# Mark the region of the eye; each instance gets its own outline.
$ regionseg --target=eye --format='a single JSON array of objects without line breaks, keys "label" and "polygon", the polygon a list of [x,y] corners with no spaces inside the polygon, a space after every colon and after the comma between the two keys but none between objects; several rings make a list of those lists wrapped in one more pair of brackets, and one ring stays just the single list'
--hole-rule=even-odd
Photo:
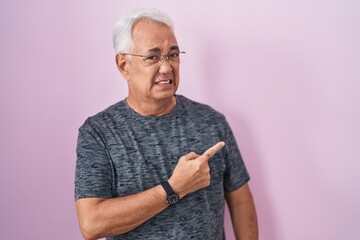
[{"label": "eye", "polygon": [[158,62],[160,58],[160,56],[158,55],[147,55],[149,56],[145,56],[144,59],[145,61],[151,63]]},{"label": "eye", "polygon": [[178,58],[179,57],[179,53],[169,53],[168,58],[170,60],[174,60]]}]

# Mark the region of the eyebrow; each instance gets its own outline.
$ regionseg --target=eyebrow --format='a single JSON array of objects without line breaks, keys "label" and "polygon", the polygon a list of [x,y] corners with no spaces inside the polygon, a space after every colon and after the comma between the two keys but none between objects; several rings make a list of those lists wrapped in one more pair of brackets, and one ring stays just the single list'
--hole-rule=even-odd
[{"label": "eyebrow", "polygon": [[[162,52],[160,48],[157,47],[153,48],[147,51],[150,52],[157,53],[161,53]],[[170,49],[170,51],[175,50],[179,50],[179,47],[177,46],[171,46]]]},{"label": "eyebrow", "polygon": [[161,49],[157,47],[153,48],[149,50],[148,51],[148,52],[161,53]]},{"label": "eyebrow", "polygon": [[171,48],[170,46],[170,51],[173,50],[178,50],[179,52],[179,47],[177,46],[172,46]]}]

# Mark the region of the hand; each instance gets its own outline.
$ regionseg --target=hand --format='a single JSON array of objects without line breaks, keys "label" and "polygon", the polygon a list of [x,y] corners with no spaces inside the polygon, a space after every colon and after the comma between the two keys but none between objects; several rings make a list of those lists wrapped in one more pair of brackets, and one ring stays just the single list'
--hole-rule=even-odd
[{"label": "hand", "polygon": [[179,194],[180,198],[181,198],[188,194],[209,186],[210,184],[210,170],[208,162],[210,158],[216,154],[225,144],[222,140],[207,150],[201,155],[191,152],[181,157],[172,174],[168,181],[171,186],[175,192]]}]

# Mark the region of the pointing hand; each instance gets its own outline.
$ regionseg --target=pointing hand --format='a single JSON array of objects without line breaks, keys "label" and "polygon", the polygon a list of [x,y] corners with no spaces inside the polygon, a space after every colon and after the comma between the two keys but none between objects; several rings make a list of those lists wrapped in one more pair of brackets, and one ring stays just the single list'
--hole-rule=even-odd
[{"label": "pointing hand", "polygon": [[208,149],[201,155],[191,152],[181,157],[172,174],[168,181],[172,187],[174,191],[178,193],[181,198],[188,194],[209,186],[210,184],[210,170],[208,162],[210,158],[214,156],[225,144],[222,140]]}]

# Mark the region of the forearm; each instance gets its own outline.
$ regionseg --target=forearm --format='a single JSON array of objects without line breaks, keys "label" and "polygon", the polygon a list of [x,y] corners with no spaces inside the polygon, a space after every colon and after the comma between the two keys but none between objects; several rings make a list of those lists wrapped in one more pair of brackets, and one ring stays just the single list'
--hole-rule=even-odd
[{"label": "forearm", "polygon": [[233,192],[228,192],[225,194],[226,198],[229,208],[231,216],[234,232],[237,240],[258,240],[258,225],[256,211],[253,199],[250,191],[247,185],[245,185],[240,189]]},{"label": "forearm", "polygon": [[252,206],[247,206],[239,207],[239,210],[235,209],[233,210],[232,219],[233,227],[235,235],[237,240],[257,240],[258,238],[258,228],[257,217],[255,212],[255,208],[253,208],[253,204],[249,204]]},{"label": "forearm", "polygon": [[76,203],[80,226],[83,236],[87,239],[96,239],[108,236],[118,235],[130,231],[156,215],[162,211],[167,207],[166,198],[166,194],[161,185],[159,185],[147,190],[136,194],[123,197],[108,199],[79,199]]}]

